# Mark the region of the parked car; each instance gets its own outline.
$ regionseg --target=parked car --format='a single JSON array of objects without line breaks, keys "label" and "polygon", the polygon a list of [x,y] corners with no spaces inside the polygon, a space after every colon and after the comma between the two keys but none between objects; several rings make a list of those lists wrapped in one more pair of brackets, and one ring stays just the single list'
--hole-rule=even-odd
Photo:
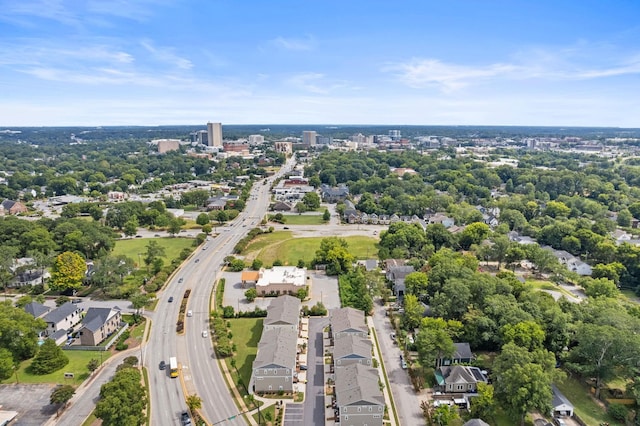
[{"label": "parked car", "polygon": [[195,258],[195,263],[198,263],[200,261],[198,257],[196,260]]},{"label": "parked car", "polygon": [[161,370],[165,370],[166,368],[166,364],[164,360],[162,361],[160,361],[159,365],[159,369]]}]

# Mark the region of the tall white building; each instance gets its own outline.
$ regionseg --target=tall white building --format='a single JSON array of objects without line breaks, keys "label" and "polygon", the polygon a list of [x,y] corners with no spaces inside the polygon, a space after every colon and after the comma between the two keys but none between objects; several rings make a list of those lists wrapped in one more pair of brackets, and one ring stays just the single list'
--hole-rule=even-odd
[{"label": "tall white building", "polygon": [[303,131],[302,140],[303,138],[303,144],[307,146],[314,146],[316,145],[317,133],[316,131]]},{"label": "tall white building", "polygon": [[401,131],[399,130],[389,130],[389,136],[393,141],[400,140],[401,138]]},{"label": "tall white building", "polygon": [[259,145],[264,143],[264,136],[262,135],[257,134],[255,135],[249,135],[248,140],[250,145]]},{"label": "tall white building", "polygon": [[207,123],[208,145],[215,147],[223,147],[222,124],[220,123],[212,123]]}]

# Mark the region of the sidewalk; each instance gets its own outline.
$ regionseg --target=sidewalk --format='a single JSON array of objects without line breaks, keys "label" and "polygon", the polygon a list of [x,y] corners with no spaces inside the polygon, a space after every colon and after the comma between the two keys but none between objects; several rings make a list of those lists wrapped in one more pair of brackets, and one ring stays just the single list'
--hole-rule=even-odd
[{"label": "sidewalk", "polygon": [[395,405],[392,400],[393,397],[389,386],[389,382],[383,369],[383,362],[382,355],[378,347],[377,333],[371,316],[366,316],[367,325],[372,332],[372,343],[375,349],[374,353],[377,354],[378,365],[377,368],[379,377],[383,379],[384,386],[383,390],[383,394],[388,411],[389,417],[389,421],[384,423],[393,426],[397,426],[395,413],[396,409]]}]

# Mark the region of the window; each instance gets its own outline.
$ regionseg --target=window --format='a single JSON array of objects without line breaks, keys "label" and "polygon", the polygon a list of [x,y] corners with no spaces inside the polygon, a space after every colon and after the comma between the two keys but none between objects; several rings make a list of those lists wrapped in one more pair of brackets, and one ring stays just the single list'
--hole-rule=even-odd
[{"label": "window", "polygon": [[368,411],[371,412],[372,411],[372,407],[370,407],[372,406],[368,407]]},{"label": "window", "polygon": [[464,385],[457,385],[457,390],[464,390]]},{"label": "window", "polygon": [[359,412],[361,412],[361,407],[358,407],[357,410]]},{"label": "window", "polygon": [[268,374],[268,369],[264,369],[264,374]]}]

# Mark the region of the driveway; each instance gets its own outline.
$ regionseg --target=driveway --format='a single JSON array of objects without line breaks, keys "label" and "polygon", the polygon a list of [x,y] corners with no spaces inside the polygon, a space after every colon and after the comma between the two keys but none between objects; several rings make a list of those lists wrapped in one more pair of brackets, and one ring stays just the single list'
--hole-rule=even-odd
[{"label": "driveway", "polygon": [[306,393],[304,403],[304,421],[303,425],[320,425],[324,424],[325,413],[324,380],[323,332],[323,328],[329,324],[329,317],[324,317],[320,318],[312,316],[309,320],[309,337],[307,351],[307,365],[308,363]]}]

